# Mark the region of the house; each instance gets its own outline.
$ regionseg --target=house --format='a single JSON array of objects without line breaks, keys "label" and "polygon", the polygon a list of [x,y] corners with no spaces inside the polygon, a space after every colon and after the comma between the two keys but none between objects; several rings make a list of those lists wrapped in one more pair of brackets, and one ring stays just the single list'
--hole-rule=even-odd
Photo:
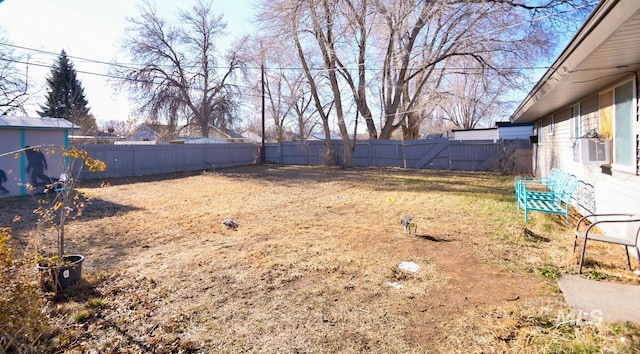
[{"label": "house", "polygon": [[160,124],[148,123],[144,123],[140,125],[128,139],[130,141],[143,142],[168,143],[172,135],[169,132],[169,126]]},{"label": "house", "polygon": [[498,128],[480,128],[478,129],[453,129],[449,135],[451,140],[491,140],[496,141],[498,138]]},{"label": "house", "polygon": [[98,130],[95,135],[70,135],[69,140],[71,145],[101,144],[114,144],[115,142],[123,140],[123,138],[112,133]]},{"label": "house", "polygon": [[[51,178],[58,178],[65,170],[65,160],[61,149],[69,146],[69,136],[71,131],[81,128],[64,119],[54,118],[0,116],[0,197],[24,195],[41,191],[45,185],[51,182]],[[36,187],[28,190],[27,184]],[[32,148],[25,150],[26,147]]]},{"label": "house", "polygon": [[201,137],[191,137],[189,138],[180,138],[169,141],[169,144],[221,144],[228,143],[224,140],[216,139]]},{"label": "house", "polygon": [[[308,135],[306,140],[309,141],[324,141],[325,139],[325,134],[324,132],[320,132],[318,133],[312,133]],[[329,136],[331,140],[341,140],[341,136],[337,133],[331,131]]]},{"label": "house", "polygon": [[216,140],[222,140],[231,143],[251,143],[252,141],[241,134],[237,133],[231,129],[221,128],[210,126],[210,130],[208,138]]},{"label": "house", "polygon": [[528,139],[532,135],[533,125],[532,123],[522,123],[500,122],[496,122],[496,126],[493,128],[467,129],[453,129],[449,135],[452,140],[491,140],[495,141],[501,139],[509,140],[516,139]]},{"label": "house", "polygon": [[245,142],[257,143],[261,143],[262,141],[262,136],[248,130],[241,133],[241,135],[245,137],[248,140]]},{"label": "house", "polygon": [[640,186],[638,145],[640,128],[638,112],[638,76],[640,66],[640,0],[601,0],[592,13],[551,67],[523,100],[509,119],[514,123],[533,123],[535,145],[532,160],[534,172],[538,175],[545,175],[554,167],[568,171],[584,181],[594,185],[597,212],[627,212],[640,213]]}]

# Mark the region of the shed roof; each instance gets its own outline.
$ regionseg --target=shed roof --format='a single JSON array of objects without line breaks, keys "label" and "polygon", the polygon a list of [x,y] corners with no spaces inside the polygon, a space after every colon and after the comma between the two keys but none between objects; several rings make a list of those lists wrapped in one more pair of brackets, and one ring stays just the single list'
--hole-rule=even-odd
[{"label": "shed roof", "polygon": [[0,116],[0,129],[15,129],[17,128],[55,130],[69,130],[80,129],[80,127],[62,118],[36,117],[26,117],[4,116]]},{"label": "shed roof", "polygon": [[524,99],[511,117],[511,122],[531,122],[564,107],[575,103],[585,96],[596,93],[603,88],[631,74],[640,70],[640,42],[637,38],[640,34],[640,0],[601,0],[585,23],[551,67]]}]

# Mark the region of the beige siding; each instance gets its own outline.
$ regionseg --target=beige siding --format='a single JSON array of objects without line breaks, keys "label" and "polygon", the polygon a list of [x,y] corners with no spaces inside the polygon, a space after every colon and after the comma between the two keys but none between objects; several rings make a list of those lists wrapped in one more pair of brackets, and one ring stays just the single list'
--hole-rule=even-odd
[{"label": "beige siding", "polygon": [[583,135],[589,130],[593,128],[598,128],[599,120],[599,99],[598,95],[594,95],[585,99],[580,102],[581,126],[581,130]]},{"label": "beige siding", "polygon": [[[533,160],[534,172],[538,175],[546,175],[550,169],[554,167],[562,169],[576,175],[580,179],[595,186],[597,213],[631,212],[640,214],[640,176],[622,171],[612,170],[608,167],[597,164],[582,164],[573,160],[573,146],[572,129],[573,125],[570,106],[554,112],[554,122],[553,135],[551,135],[550,116],[543,117],[536,122],[536,128],[542,121],[543,137],[543,143],[535,146]],[[606,134],[606,122],[608,118],[604,116],[604,124],[602,114],[606,115],[611,107],[608,98],[608,93],[613,87],[605,87],[599,92],[588,96],[579,101],[582,133],[586,133],[590,129],[595,128],[600,130],[604,128]],[[607,231],[620,232],[615,226]],[[636,140],[640,139],[636,129]]]},{"label": "beige siding", "polygon": [[573,151],[570,147],[572,142],[571,135],[572,124],[570,107],[566,108],[542,120],[542,143],[537,146],[533,155],[538,155],[537,164],[534,163],[535,173],[539,175],[546,175],[551,168],[565,168],[566,164],[573,160]]}]

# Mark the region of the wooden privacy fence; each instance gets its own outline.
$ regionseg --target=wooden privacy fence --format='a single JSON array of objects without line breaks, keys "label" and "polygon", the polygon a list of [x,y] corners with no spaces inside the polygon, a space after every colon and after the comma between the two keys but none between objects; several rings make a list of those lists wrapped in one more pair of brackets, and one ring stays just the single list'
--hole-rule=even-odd
[{"label": "wooden privacy fence", "polygon": [[[469,141],[449,140],[445,138],[408,141],[384,140],[372,140],[360,141],[356,143],[352,164],[356,166],[405,167],[403,168],[479,171],[500,171],[525,173],[531,171],[531,156],[532,144],[527,140],[523,139],[494,141],[490,140]],[[266,145],[266,160],[273,163],[284,164],[318,165],[328,164],[325,141],[308,141],[306,142],[287,142]],[[344,165],[344,151],[341,141],[333,141],[333,147],[339,165]]]},{"label": "wooden privacy fence", "polygon": [[183,144],[151,145],[87,145],[79,147],[87,150],[91,157],[104,161],[107,166],[106,171],[101,173],[88,173],[84,171],[80,178],[126,177],[200,170],[208,170],[218,168],[254,164],[259,162],[258,146],[250,143],[232,143],[228,144]]},{"label": "wooden privacy fence", "polygon": [[[438,169],[445,170],[531,172],[531,145],[528,140],[474,141],[455,141],[444,138],[412,141],[369,140],[356,142],[352,166],[369,166]],[[126,177],[211,169],[259,163],[259,145],[244,143],[224,144],[138,145],[87,145],[79,147],[87,150],[92,157],[104,161],[107,165],[107,171],[100,173],[88,173],[84,171],[80,178]],[[306,142],[284,142],[280,144],[267,144],[265,149],[266,161],[281,164],[316,165],[328,164],[325,143],[321,141],[308,141]],[[344,154],[341,141],[334,141],[333,146],[338,165],[344,165]]]}]

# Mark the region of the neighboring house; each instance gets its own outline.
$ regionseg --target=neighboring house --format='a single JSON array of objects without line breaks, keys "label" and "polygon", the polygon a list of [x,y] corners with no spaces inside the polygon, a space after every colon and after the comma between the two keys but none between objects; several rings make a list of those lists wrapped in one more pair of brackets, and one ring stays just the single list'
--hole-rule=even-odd
[{"label": "neighboring house", "polygon": [[449,135],[451,140],[491,140],[496,141],[498,138],[498,128],[482,128],[480,129],[453,129]]},{"label": "neighboring house", "polygon": [[217,140],[223,140],[230,143],[251,143],[252,141],[241,134],[235,132],[235,131],[228,129],[223,129],[214,127],[210,127],[209,138]]},{"label": "neighboring house", "polygon": [[[546,175],[553,166],[571,172],[581,179],[595,186],[597,212],[627,212],[640,213],[640,188],[638,138],[639,131],[638,114],[638,74],[640,70],[640,0],[603,0],[596,7],[594,11],[558,58],[522,102],[510,118],[513,123],[534,123],[534,134],[537,138],[533,156],[533,170],[538,175]],[[588,139],[596,134],[601,139]]]},{"label": "neighboring house", "polygon": [[248,131],[246,131],[241,134],[248,140],[245,142],[260,143],[262,142],[262,136],[255,133]]},{"label": "neighboring house", "polygon": [[533,123],[520,123],[500,122],[496,122],[496,128],[466,129],[454,129],[449,136],[452,140],[491,140],[495,141],[501,139],[509,140],[514,139],[528,139],[532,135],[533,127]]},{"label": "neighboring house", "polygon": [[156,141],[147,141],[141,140],[143,141],[129,140],[121,140],[119,141],[114,141],[113,144],[116,145],[135,145],[139,146],[144,145],[157,145]]},{"label": "neighboring house", "polygon": [[[25,195],[41,191],[45,185],[51,182],[51,178],[58,178],[65,170],[65,160],[61,148],[69,146],[69,135],[72,130],[80,130],[78,126],[62,118],[53,118],[0,116],[0,156],[0,172],[0,197],[8,196]],[[33,147],[28,152],[20,150],[28,146]],[[27,188],[26,183],[36,187],[31,190]]]},{"label": "neighboring house", "polygon": [[128,139],[130,141],[146,141],[158,143],[168,143],[171,137],[169,135],[169,126],[167,125],[145,123],[139,126],[135,131]]},{"label": "neighboring house", "polygon": [[[321,133],[313,133],[308,136],[306,140],[309,141],[323,141],[325,140],[325,136],[324,132],[319,132]],[[333,140],[341,140],[341,136],[337,133],[334,132],[330,132],[330,139]]]},{"label": "neighboring house", "polygon": [[218,139],[207,138],[203,137],[195,137],[191,138],[180,138],[169,141],[170,144],[222,144],[227,143],[227,141]]},{"label": "neighboring house", "polygon": [[69,140],[71,145],[99,144],[114,144],[115,142],[123,140],[123,138],[112,133],[99,131],[94,135],[70,135]]},{"label": "neighboring house", "polygon": [[215,143],[225,142],[230,143],[237,143],[252,142],[251,140],[229,129],[222,129],[210,127],[209,137],[203,137],[199,135],[199,129],[195,129],[191,126],[182,127],[177,133],[171,133],[168,125],[144,123],[138,127],[134,133],[126,141],[116,142],[120,145],[161,144],[192,144]]}]

